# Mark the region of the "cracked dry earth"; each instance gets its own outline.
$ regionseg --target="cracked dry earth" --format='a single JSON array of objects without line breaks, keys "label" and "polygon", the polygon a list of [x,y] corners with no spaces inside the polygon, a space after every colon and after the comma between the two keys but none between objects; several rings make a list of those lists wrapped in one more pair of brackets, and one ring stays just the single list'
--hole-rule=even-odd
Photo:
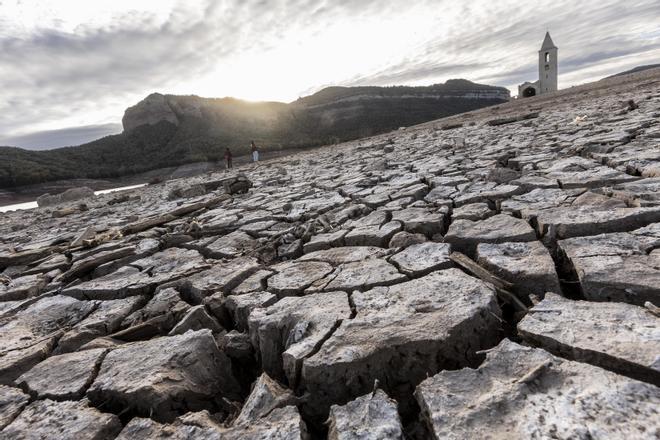
[{"label": "cracked dry earth", "polygon": [[67,205],[3,214],[0,218],[0,439],[427,439],[657,439],[660,435],[660,73],[656,70],[486,109],[368,139],[321,149],[238,169],[251,183],[224,172],[177,180]]}]

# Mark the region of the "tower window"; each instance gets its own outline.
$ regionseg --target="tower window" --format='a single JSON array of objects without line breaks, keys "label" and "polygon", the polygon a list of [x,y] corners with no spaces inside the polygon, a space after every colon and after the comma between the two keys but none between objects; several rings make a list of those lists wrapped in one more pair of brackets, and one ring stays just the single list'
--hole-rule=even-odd
[{"label": "tower window", "polygon": [[547,52],[545,54],[545,61],[546,63],[550,62],[550,54],[551,53]]}]

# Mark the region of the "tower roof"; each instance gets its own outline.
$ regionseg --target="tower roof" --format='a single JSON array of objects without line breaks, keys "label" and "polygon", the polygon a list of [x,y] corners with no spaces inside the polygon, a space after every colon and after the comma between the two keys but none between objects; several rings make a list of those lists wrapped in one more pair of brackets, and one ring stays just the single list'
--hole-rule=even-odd
[{"label": "tower roof", "polygon": [[550,36],[549,32],[546,32],[545,37],[542,44],[541,49],[542,50],[557,48],[552,40],[551,36]]}]

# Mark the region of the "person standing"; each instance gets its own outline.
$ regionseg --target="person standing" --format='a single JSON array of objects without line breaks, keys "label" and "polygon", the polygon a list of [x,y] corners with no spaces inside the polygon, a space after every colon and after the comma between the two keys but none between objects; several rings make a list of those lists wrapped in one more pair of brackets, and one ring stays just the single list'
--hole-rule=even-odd
[{"label": "person standing", "polygon": [[256,145],[254,141],[251,141],[251,149],[253,162],[255,162],[255,163],[259,161],[259,152]]},{"label": "person standing", "polygon": [[231,169],[232,167],[232,154],[229,148],[227,147],[225,151],[224,156],[225,161],[226,169]]}]

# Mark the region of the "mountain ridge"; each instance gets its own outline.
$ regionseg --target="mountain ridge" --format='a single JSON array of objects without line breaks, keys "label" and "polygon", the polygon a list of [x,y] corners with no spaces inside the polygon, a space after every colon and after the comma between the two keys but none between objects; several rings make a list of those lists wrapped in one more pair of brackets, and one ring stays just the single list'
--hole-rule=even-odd
[{"label": "mountain ridge", "polygon": [[126,110],[122,122],[124,130],[121,134],[107,136],[82,145],[41,151],[30,151],[17,148],[0,147],[0,187],[7,188],[62,179],[87,178],[113,178],[188,163],[220,160],[226,148],[231,148],[235,155],[247,154],[252,139],[265,151],[320,146],[365,137],[508,101],[510,94],[506,88],[473,83],[466,80],[450,80],[443,84],[421,87],[402,86],[384,87],[332,87],[289,103],[244,101],[234,98],[205,98],[194,95],[168,95],[153,93]]}]

